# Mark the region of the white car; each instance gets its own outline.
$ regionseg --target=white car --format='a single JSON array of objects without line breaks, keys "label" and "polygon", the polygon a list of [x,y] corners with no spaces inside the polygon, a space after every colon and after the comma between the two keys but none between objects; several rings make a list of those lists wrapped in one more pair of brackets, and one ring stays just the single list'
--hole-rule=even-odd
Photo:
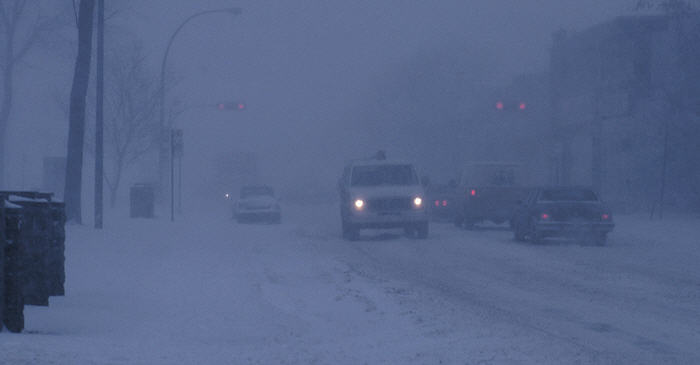
[{"label": "white car", "polygon": [[264,185],[250,185],[241,188],[239,200],[234,205],[233,217],[240,223],[259,221],[273,223],[281,223],[281,212],[279,202],[275,196],[274,191],[271,187]]},{"label": "white car", "polygon": [[424,189],[412,164],[400,162],[387,161],[383,159],[379,159],[356,161],[347,165],[339,182],[339,187],[341,202],[340,212],[343,236],[350,240],[358,240],[360,230],[366,228],[403,228],[407,234],[423,239],[428,237],[429,226]]}]

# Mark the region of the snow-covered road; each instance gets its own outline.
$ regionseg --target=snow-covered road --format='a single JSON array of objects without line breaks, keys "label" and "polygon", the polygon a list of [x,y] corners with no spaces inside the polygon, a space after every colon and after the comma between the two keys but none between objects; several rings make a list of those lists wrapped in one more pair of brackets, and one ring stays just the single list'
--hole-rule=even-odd
[{"label": "snow-covered road", "polygon": [[69,227],[67,247],[67,297],[53,298],[49,308],[26,307],[27,326],[23,334],[0,333],[0,364],[133,364],[270,364],[360,364],[364,363],[431,364],[525,364],[602,363],[619,364],[700,363],[700,226],[697,218],[676,218],[654,223],[642,217],[619,216],[608,247],[587,246],[563,240],[536,245],[514,242],[511,233],[500,227],[484,227],[466,232],[444,224],[434,224],[428,240],[408,239],[396,233],[367,232],[358,243],[340,240],[336,206],[309,205],[286,207],[283,225],[236,225],[225,214],[195,215],[175,224],[164,221],[116,219],[101,233],[86,227]]}]

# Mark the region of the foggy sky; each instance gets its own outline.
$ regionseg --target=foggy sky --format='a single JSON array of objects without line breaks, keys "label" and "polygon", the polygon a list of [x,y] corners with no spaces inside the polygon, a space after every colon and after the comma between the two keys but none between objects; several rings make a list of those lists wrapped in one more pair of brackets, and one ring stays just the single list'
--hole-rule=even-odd
[{"label": "foggy sky", "polygon": [[[186,186],[195,189],[202,186],[199,180],[207,176],[212,156],[229,151],[251,151],[259,153],[263,177],[275,185],[283,177],[288,185],[328,185],[332,189],[345,159],[369,154],[377,147],[367,144],[356,117],[374,80],[388,70],[436,44],[472,45],[494,60],[494,74],[484,77],[498,85],[521,73],[542,71],[546,68],[551,33],[558,28],[580,29],[631,11],[633,0],[478,0],[403,1],[397,0],[319,1],[298,1],[151,0],[112,2],[121,9],[109,22],[143,40],[154,69],[158,69],[168,37],[183,19],[199,10],[236,6],[244,8],[242,16],[212,15],[193,21],[178,35],[168,61],[168,69],[179,78],[178,86],[169,92],[168,99],[179,99],[188,110],[175,123],[186,131]],[[61,58],[47,51],[36,51],[30,67],[23,68],[17,80],[18,92],[9,133],[18,144],[10,147],[9,166],[24,166],[24,187],[18,174],[8,173],[9,185],[28,188],[39,184],[42,155],[64,155],[68,119],[56,101],[62,94],[67,100],[73,61],[68,51]],[[221,113],[212,107],[216,102],[244,100],[249,109],[242,113]],[[141,168],[132,179],[147,179],[152,169]],[[36,108],[37,98],[47,107]],[[86,166],[86,180],[90,175],[90,167]]]}]

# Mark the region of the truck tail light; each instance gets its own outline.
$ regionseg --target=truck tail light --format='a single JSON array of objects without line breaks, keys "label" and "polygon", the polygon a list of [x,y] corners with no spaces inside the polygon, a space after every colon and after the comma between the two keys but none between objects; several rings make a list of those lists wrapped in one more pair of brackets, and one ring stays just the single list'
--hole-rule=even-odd
[{"label": "truck tail light", "polygon": [[604,213],[601,215],[601,219],[605,221],[610,219],[610,214],[606,213]]},{"label": "truck tail light", "polygon": [[477,195],[477,190],[475,189],[470,189],[469,194],[472,197],[476,197]]},{"label": "truck tail light", "polygon": [[543,220],[548,220],[552,217],[547,213],[541,213],[540,217],[542,221]]}]

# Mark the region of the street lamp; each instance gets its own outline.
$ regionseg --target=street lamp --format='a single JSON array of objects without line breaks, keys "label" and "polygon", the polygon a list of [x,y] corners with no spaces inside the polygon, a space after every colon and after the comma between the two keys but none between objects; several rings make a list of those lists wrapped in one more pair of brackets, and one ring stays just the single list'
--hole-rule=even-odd
[{"label": "street lamp", "polygon": [[[169,39],[167,45],[161,64],[160,81],[160,99],[159,130],[159,190],[162,195],[164,173],[167,168],[168,157],[170,157],[172,166],[172,156],[168,156],[169,152],[168,145],[164,143],[165,129],[165,69],[169,52],[174,40],[184,26],[194,19],[201,16],[210,14],[219,13],[234,15],[240,15],[243,9],[235,7],[236,8],[227,8],[202,11],[191,15],[182,22],[176,29]],[[174,221],[174,200],[173,183],[174,177],[171,170],[171,221]],[[172,135],[168,137],[172,140]]]}]

